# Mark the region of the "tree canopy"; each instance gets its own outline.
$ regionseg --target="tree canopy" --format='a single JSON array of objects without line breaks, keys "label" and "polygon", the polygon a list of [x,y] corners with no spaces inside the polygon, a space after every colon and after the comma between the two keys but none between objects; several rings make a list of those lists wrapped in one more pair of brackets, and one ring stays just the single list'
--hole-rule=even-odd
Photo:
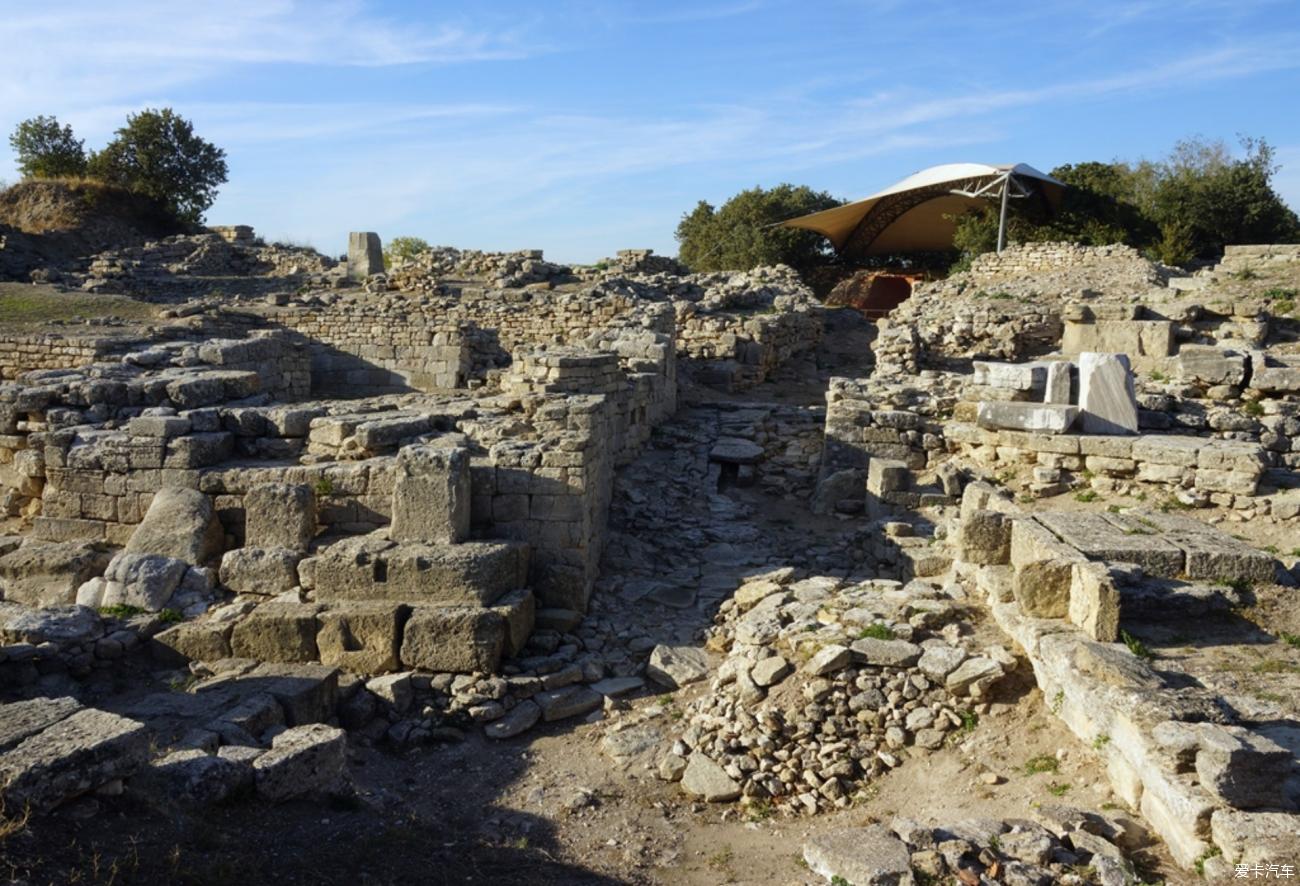
[{"label": "tree canopy", "polygon": [[827,193],[789,184],[781,184],[769,189],[757,187],[740,192],[717,208],[701,200],[694,210],[684,215],[676,229],[680,260],[694,271],[743,270],[763,265],[784,263],[803,273],[827,262],[832,253],[822,236],[809,231],[770,227],[777,222],[840,205],[841,201]]},{"label": "tree canopy", "polygon": [[126,124],[104,148],[90,157],[87,170],[95,177],[156,199],[168,207],[181,220],[198,223],[215,199],[218,187],[226,182],[228,170],[224,151],[195,134],[191,123],[173,112],[169,107],[128,115]]},{"label": "tree canopy", "polygon": [[39,116],[20,122],[10,137],[23,176],[30,178],[52,178],[84,175],[151,198],[182,222],[198,223],[214,201],[219,186],[227,181],[228,168],[224,151],[195,134],[192,124],[169,108],[129,114],[125,125],[117,130],[113,139],[101,150],[87,156],[83,142],[75,137],[71,126],[60,125],[54,116]]},{"label": "tree canopy", "polygon": [[[1241,140],[1242,156],[1235,157],[1223,142],[1193,138],[1179,142],[1165,159],[1153,161],[1068,164],[1052,170],[1051,175],[1068,184],[1059,212],[1048,219],[1015,202],[1008,218],[1008,242],[1068,240],[1095,245],[1126,243],[1170,264],[1182,264],[1194,258],[1217,256],[1228,243],[1300,242],[1300,220],[1271,186],[1276,169],[1273,150],[1264,140],[1247,137]],[[968,257],[996,248],[997,208],[992,204],[960,218],[954,245]]]},{"label": "tree canopy", "polygon": [[70,125],[60,125],[55,116],[39,116],[20,122],[8,139],[16,156],[18,168],[24,177],[49,178],[81,175],[86,171],[87,159],[83,141],[76,139]]}]

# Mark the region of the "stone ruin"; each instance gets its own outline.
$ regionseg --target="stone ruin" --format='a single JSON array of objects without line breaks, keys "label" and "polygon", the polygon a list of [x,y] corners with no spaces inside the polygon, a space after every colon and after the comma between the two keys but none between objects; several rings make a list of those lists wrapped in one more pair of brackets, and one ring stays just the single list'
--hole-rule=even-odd
[{"label": "stone ruin", "polygon": [[[1131,854],[1157,840],[1176,865],[1225,876],[1241,865],[1298,857],[1300,666],[1285,648],[1269,670],[1278,692],[1247,687],[1186,638],[1205,624],[1219,653],[1242,660],[1284,635],[1234,615],[1293,591],[1297,564],[1223,530],[1250,524],[1293,535],[1300,522],[1300,358],[1278,296],[1236,292],[1241,268],[1254,261],[1285,282],[1300,279],[1300,250],[1231,247],[1221,268],[1183,276],[1121,247],[1032,246],[981,259],[967,273],[925,284],[878,324],[873,373],[824,378],[824,404],[783,403],[775,379],[824,355],[836,322],[787,267],[699,275],[641,249],[586,268],[548,263],[539,252],[487,253],[438,248],[386,270],[375,234],[353,234],[345,262],[303,257],[292,273],[244,227],[144,248],[120,281],[208,294],[168,308],[154,327],[4,333],[0,391],[0,507],[13,534],[0,537],[0,774],[6,802],[45,812],[97,791],[175,798],[196,809],[251,793],[265,803],[345,789],[349,746],[410,750],[475,733],[501,743],[562,722],[598,731],[599,753],[703,802],[809,818],[870,803],[874,784],[961,743],[1018,686],[1035,685],[1044,705],[1093,755],[1118,804],[1099,813],[1043,804],[1027,819],[915,822],[811,832],[802,855],[816,875],[864,883],[958,876],[965,882],[1076,882],[1085,863],[1103,883],[1134,882]],[[214,296],[204,286],[233,274],[258,278],[239,295]],[[124,696],[110,687],[125,676],[143,688]],[[102,256],[84,286],[110,278]],[[760,511],[794,506],[795,520]]]}]

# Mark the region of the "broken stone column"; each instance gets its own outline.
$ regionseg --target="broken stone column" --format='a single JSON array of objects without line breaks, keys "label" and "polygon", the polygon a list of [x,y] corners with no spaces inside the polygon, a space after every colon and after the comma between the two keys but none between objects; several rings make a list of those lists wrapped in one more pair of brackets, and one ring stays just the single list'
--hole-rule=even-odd
[{"label": "broken stone column", "polygon": [[470,455],[467,449],[424,445],[402,447],[398,454],[390,536],[395,541],[419,541],[437,544],[454,544],[464,541],[469,536],[471,491],[470,474]]},{"label": "broken stone column", "polygon": [[1071,403],[1071,376],[1073,364],[1067,361],[1049,363],[1047,370],[1044,402],[1050,404],[1062,404],[1067,405]]},{"label": "broken stone column", "polygon": [[245,546],[255,548],[281,548],[293,551],[306,551],[316,531],[317,513],[315,492],[305,484],[270,483],[252,487],[245,496]]},{"label": "broken stone column", "polygon": [[1134,380],[1127,355],[1086,352],[1079,355],[1079,404],[1081,411],[1080,424],[1082,432],[1092,434],[1130,434],[1138,432],[1138,418]]},{"label": "broken stone column", "polygon": [[376,232],[350,232],[349,238],[347,267],[349,278],[358,281],[363,281],[372,274],[383,273],[384,267],[381,240]]}]

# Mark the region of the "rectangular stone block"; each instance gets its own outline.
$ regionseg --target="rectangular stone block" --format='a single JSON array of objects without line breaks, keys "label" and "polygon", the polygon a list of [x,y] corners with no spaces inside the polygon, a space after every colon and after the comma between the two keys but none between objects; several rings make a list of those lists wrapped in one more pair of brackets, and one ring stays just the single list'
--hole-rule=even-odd
[{"label": "rectangular stone block", "polygon": [[1073,425],[1080,410],[1074,406],[1049,403],[1037,403],[990,401],[981,401],[977,408],[977,422],[979,426],[988,429],[1004,429],[1025,431],[1043,434],[1063,434]]},{"label": "rectangular stone block", "polygon": [[455,544],[469,537],[471,501],[470,455],[467,449],[459,447],[413,445],[403,447],[397,455],[392,520],[390,535],[395,541],[417,541],[438,544]]},{"label": "rectangular stone block", "polygon": [[413,608],[404,629],[400,656],[403,668],[417,668],[440,672],[467,673],[494,673],[498,667],[506,642],[506,619],[495,609],[467,606],[450,606],[440,607],[418,606]]},{"label": "rectangular stone block", "polygon": [[1135,388],[1128,358],[1125,354],[1085,352],[1079,355],[1081,429],[1087,434],[1132,434],[1137,432],[1138,422]]},{"label": "rectangular stone block", "polygon": [[410,610],[403,604],[390,602],[347,602],[332,605],[317,615],[319,628],[316,639],[321,663],[359,674],[381,674],[397,670],[400,666],[400,646],[402,629]]}]

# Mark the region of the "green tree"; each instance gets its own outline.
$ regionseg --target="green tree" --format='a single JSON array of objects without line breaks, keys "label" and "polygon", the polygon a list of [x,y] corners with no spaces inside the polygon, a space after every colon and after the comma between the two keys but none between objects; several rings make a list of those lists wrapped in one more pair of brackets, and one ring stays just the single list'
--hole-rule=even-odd
[{"label": "green tree", "polygon": [[76,139],[70,125],[61,126],[54,116],[38,116],[19,123],[8,140],[16,156],[19,170],[24,177],[45,178],[82,175],[86,171],[87,160],[83,141]]},{"label": "green tree", "polygon": [[827,193],[815,191],[805,186],[781,184],[767,190],[757,187],[740,192],[717,208],[701,200],[693,210],[683,216],[676,230],[680,260],[694,271],[745,270],[758,266],[784,263],[803,273],[827,262],[832,255],[824,238],[815,232],[772,226],[788,219],[837,206],[843,203]]},{"label": "green tree", "polygon": [[431,247],[423,238],[409,236],[399,236],[390,240],[384,251],[384,261],[386,269],[398,263],[408,261],[418,255],[430,251]]},{"label": "green tree", "polygon": [[224,151],[195,134],[191,123],[173,112],[169,107],[161,110],[150,109],[128,116],[126,123],[104,149],[91,155],[88,166],[90,174],[106,182],[119,185],[158,200],[181,220],[197,224],[215,199],[218,187],[226,182],[228,170]]}]

